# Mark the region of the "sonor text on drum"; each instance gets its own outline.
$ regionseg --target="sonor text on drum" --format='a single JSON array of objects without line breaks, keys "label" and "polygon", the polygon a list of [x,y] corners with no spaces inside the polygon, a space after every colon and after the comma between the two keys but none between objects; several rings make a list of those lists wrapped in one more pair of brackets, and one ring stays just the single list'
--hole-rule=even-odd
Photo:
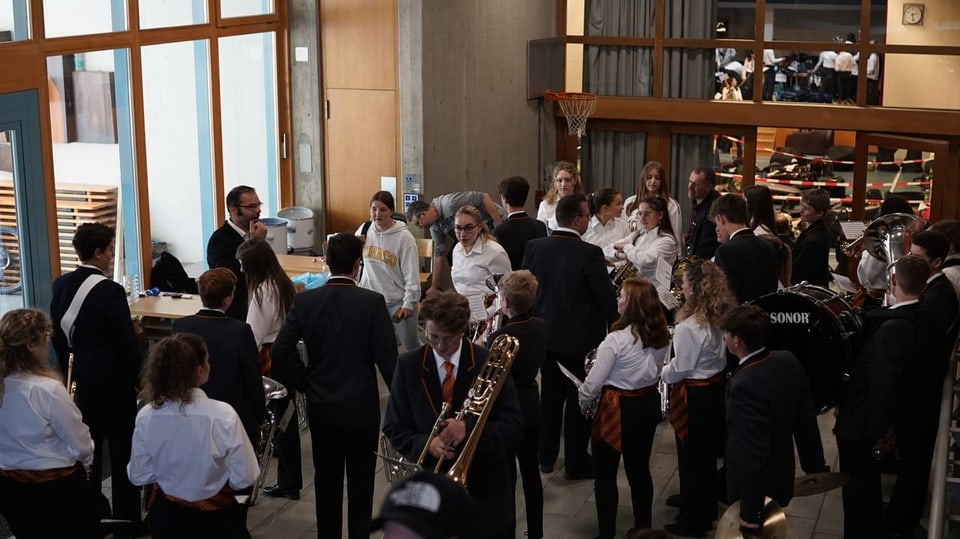
[{"label": "sonor text on drum", "polygon": [[770,312],[770,321],[774,324],[806,324],[810,323],[810,313],[806,312]]}]

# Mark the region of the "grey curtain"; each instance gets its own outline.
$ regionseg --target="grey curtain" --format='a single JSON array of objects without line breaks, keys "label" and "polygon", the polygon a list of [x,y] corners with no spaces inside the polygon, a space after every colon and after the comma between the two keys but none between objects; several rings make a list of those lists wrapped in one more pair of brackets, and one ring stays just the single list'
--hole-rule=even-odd
[{"label": "grey curtain", "polygon": [[584,154],[582,159],[584,188],[588,192],[592,192],[604,187],[611,187],[619,191],[624,199],[635,193],[637,178],[645,162],[646,133],[605,131],[589,131],[583,140]]}]

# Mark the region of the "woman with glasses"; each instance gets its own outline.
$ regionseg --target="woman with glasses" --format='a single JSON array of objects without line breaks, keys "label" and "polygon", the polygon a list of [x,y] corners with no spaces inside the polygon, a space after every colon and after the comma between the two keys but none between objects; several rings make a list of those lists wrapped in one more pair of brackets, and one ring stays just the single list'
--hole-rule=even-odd
[{"label": "woman with glasses", "polygon": [[506,274],[512,270],[509,258],[504,248],[497,243],[484,224],[479,210],[473,206],[463,206],[456,212],[454,229],[458,242],[453,251],[453,263],[451,273],[453,285],[457,292],[467,298],[470,304],[472,321],[482,321],[488,318],[483,298],[492,292],[486,285],[486,281],[489,276],[497,274]]},{"label": "woman with glasses", "polygon": [[726,351],[722,330],[717,326],[724,314],[735,305],[724,272],[712,262],[697,260],[688,265],[682,279],[682,290],[685,300],[677,316],[679,323],[674,327],[673,342],[674,357],[662,369],[661,378],[671,385],[670,404],[670,420],[675,432],[680,480],[679,514],[674,524],[668,524],[667,530],[677,535],[699,536],[712,528],[712,523],[717,517],[716,494],[718,490],[716,458],[724,452],[724,374],[726,366]]},{"label": "woman with glasses", "polygon": [[613,244],[630,233],[630,228],[626,221],[621,218],[622,208],[622,196],[617,190],[610,188],[604,188],[588,196],[588,204],[590,208],[591,216],[587,230],[582,236],[582,240],[601,247],[608,258],[612,258],[614,254]]},{"label": "woman with glasses", "polygon": [[[272,345],[280,330],[292,305],[296,291],[292,282],[281,266],[269,243],[260,238],[252,238],[245,241],[237,250],[237,256],[246,279],[249,301],[246,321],[251,327],[259,350],[261,375],[271,376],[272,365],[271,352]],[[277,484],[264,489],[264,494],[273,497],[299,498],[299,492],[302,488],[302,470],[299,431],[298,427],[284,430],[277,452],[278,460]],[[292,399],[295,392],[291,391],[287,398],[276,401],[275,406],[282,411]],[[296,426],[300,420],[295,407],[290,424]]]},{"label": "woman with glasses", "polygon": [[653,484],[649,467],[649,461],[656,429],[662,418],[658,388],[659,372],[670,342],[666,319],[654,286],[646,279],[626,279],[620,293],[617,306],[620,316],[596,351],[596,360],[579,391],[579,403],[585,413],[599,398],[593,423],[592,448],[595,466],[594,487],[600,539],[616,537],[616,517],[618,505],[617,475],[622,457],[630,489],[634,523],[626,537],[631,537],[640,530],[652,527]]},{"label": "woman with glasses", "polygon": [[[49,368],[48,357],[50,346],[51,324],[45,313],[32,309],[17,309],[7,312],[0,320],[0,510],[17,538],[77,537],[86,539],[100,537],[97,502],[90,494],[88,473],[93,461],[94,445],[89,429],[82,421],[80,412],[69,395],[60,376]],[[51,515],[48,508],[55,508],[56,516]]]},{"label": "woman with glasses", "polygon": [[641,202],[646,198],[651,196],[663,199],[666,203],[667,213],[671,227],[672,233],[676,239],[677,245],[683,245],[682,236],[682,218],[680,206],[676,199],[672,198],[667,177],[663,165],[655,160],[645,164],[638,179],[637,194],[630,197],[624,202],[623,217],[632,226],[639,226],[640,219],[637,214]]},{"label": "woman with glasses", "polygon": [[378,191],[370,200],[370,221],[360,226],[356,233],[364,242],[362,275],[359,283],[362,287],[379,293],[384,296],[388,313],[393,318],[398,339],[407,352],[421,346],[417,334],[417,308],[421,295],[418,251],[415,239],[404,222],[393,219],[395,205],[393,195],[387,191]]},{"label": "woman with glasses", "polygon": [[649,195],[641,201],[635,213],[639,223],[638,229],[622,240],[614,244],[616,256],[633,264],[641,276],[651,282],[661,292],[668,293],[671,283],[671,271],[663,272],[664,267],[671,269],[677,257],[677,245],[671,222],[667,217],[667,199]]},{"label": "woman with glasses", "polygon": [[545,223],[550,231],[556,230],[559,226],[556,219],[556,206],[560,198],[575,193],[582,193],[583,189],[579,174],[575,165],[566,161],[556,161],[553,166],[551,176],[552,181],[551,186],[546,195],[539,205],[537,219]]},{"label": "woman with glasses", "polygon": [[199,387],[208,381],[210,366],[204,341],[195,334],[184,333],[162,339],[152,349],[143,370],[141,399],[146,405],[137,413],[131,459],[126,470],[131,482],[137,485],[155,484],[157,488],[150,509],[151,536],[156,539],[190,537],[248,538],[243,507],[237,503],[234,493],[253,484],[260,472],[255,453],[237,414],[229,404],[209,398]]}]

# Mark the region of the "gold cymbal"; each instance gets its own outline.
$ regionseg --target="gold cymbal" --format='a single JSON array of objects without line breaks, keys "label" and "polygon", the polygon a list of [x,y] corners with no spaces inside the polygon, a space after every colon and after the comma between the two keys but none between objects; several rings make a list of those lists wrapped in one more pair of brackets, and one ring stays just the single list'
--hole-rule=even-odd
[{"label": "gold cymbal", "polygon": [[[787,524],[786,517],[781,507],[769,497],[764,498],[764,512],[766,516],[761,533],[756,536],[747,536],[765,539],[787,539]],[[729,506],[718,521],[714,535],[714,539],[740,539],[744,537],[740,532],[740,500]]]},{"label": "gold cymbal", "polygon": [[842,486],[848,483],[850,479],[850,475],[845,473],[833,472],[825,472],[821,473],[816,473],[796,478],[794,485],[794,497],[808,496],[823,493]]}]

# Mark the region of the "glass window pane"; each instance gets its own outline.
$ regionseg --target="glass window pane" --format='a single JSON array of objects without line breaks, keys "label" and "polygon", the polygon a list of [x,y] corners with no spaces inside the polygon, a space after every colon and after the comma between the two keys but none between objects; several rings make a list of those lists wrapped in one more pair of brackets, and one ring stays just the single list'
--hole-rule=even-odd
[{"label": "glass window pane", "polygon": [[208,9],[206,0],[139,0],[139,18],[140,28],[144,29],[203,24],[207,22],[207,15]]},{"label": "glass window pane", "polygon": [[[946,109],[956,110],[960,109],[960,92],[956,91],[958,78],[956,73],[960,73],[960,56],[900,54],[885,54],[880,58],[880,103],[885,106],[900,107]],[[903,81],[910,81],[910,84],[903,84]]]},{"label": "glass window pane", "polygon": [[873,0],[872,36],[880,43],[907,45],[960,46],[960,2],[919,2],[909,1],[901,3],[889,3],[885,0]]},{"label": "glass window pane", "polygon": [[0,314],[10,310],[24,307],[21,277],[22,277],[18,230],[19,220],[15,202],[15,173],[13,153],[15,141],[14,132],[0,131]]},{"label": "glass window pane", "polygon": [[87,0],[80,2],[73,0],[43,0],[44,24],[44,30],[46,38],[102,33],[127,30],[127,23],[126,2],[118,0]]},{"label": "glass window pane", "polygon": [[123,213],[123,229],[117,231],[117,274],[134,274],[139,272],[139,228],[135,211],[137,198],[133,162],[131,106],[127,49],[85,52],[80,70],[77,55],[56,56],[47,58],[47,69],[52,83],[50,99],[54,168],[57,196],[58,227],[65,235],[60,241],[61,271],[72,271],[79,262],[69,239],[77,226],[84,221],[95,221],[116,227],[119,213]]},{"label": "glass window pane", "polygon": [[226,18],[261,15],[270,14],[274,12],[275,7],[273,0],[231,0],[220,2],[220,17]]},{"label": "glass window pane", "polygon": [[605,95],[637,97],[648,97],[653,95],[653,49],[648,47],[584,46],[583,58],[585,87],[584,91]]},{"label": "glass window pane", "polygon": [[30,38],[29,9],[28,0],[0,0],[0,43],[5,42],[26,40]]},{"label": "glass window pane", "polygon": [[717,22],[715,28],[716,37],[734,39],[753,39],[756,15],[756,7],[750,3],[736,1],[720,0],[717,4]]},{"label": "glass window pane", "polygon": [[[707,8],[703,3],[691,2],[684,0],[666,0],[664,23],[664,35],[669,38],[702,39],[707,39],[729,37],[738,37],[732,36],[718,35],[716,31],[717,18],[712,15],[712,10]],[[738,20],[731,20],[729,25],[739,25]],[[649,2],[651,17],[652,15],[654,2]],[[753,22],[744,20],[743,24],[749,26]]]},{"label": "glass window pane", "polygon": [[151,237],[156,246],[161,246],[180,260],[190,276],[195,277],[203,270],[206,240],[214,229],[214,210],[220,202],[212,200],[212,151],[210,133],[209,58],[207,41],[192,41],[142,47],[144,119]]},{"label": "glass window pane", "polygon": [[278,208],[278,133],[275,46],[275,35],[271,32],[223,38],[219,40],[221,104],[224,192],[240,184],[254,187],[263,203],[263,216],[276,216]]},{"label": "glass window pane", "polygon": [[[663,96],[673,98],[700,99],[712,99],[716,94],[718,87],[718,83],[716,66],[717,62],[715,49],[688,49],[670,48],[664,49],[663,80]],[[739,71],[739,68],[730,67],[732,71]],[[732,56],[736,59],[736,50]]]},{"label": "glass window pane", "polygon": [[815,41],[821,42],[842,41],[849,36],[853,38],[852,41],[859,41],[861,2],[844,2],[820,3],[811,1],[791,3],[766,3],[764,40]]},{"label": "glass window pane", "polygon": [[864,216],[867,222],[881,215],[880,206],[883,200],[896,195],[906,200],[916,214],[929,218],[929,205],[933,189],[934,153],[897,148],[874,147],[870,146],[870,157],[875,166],[868,167],[866,196]]}]

